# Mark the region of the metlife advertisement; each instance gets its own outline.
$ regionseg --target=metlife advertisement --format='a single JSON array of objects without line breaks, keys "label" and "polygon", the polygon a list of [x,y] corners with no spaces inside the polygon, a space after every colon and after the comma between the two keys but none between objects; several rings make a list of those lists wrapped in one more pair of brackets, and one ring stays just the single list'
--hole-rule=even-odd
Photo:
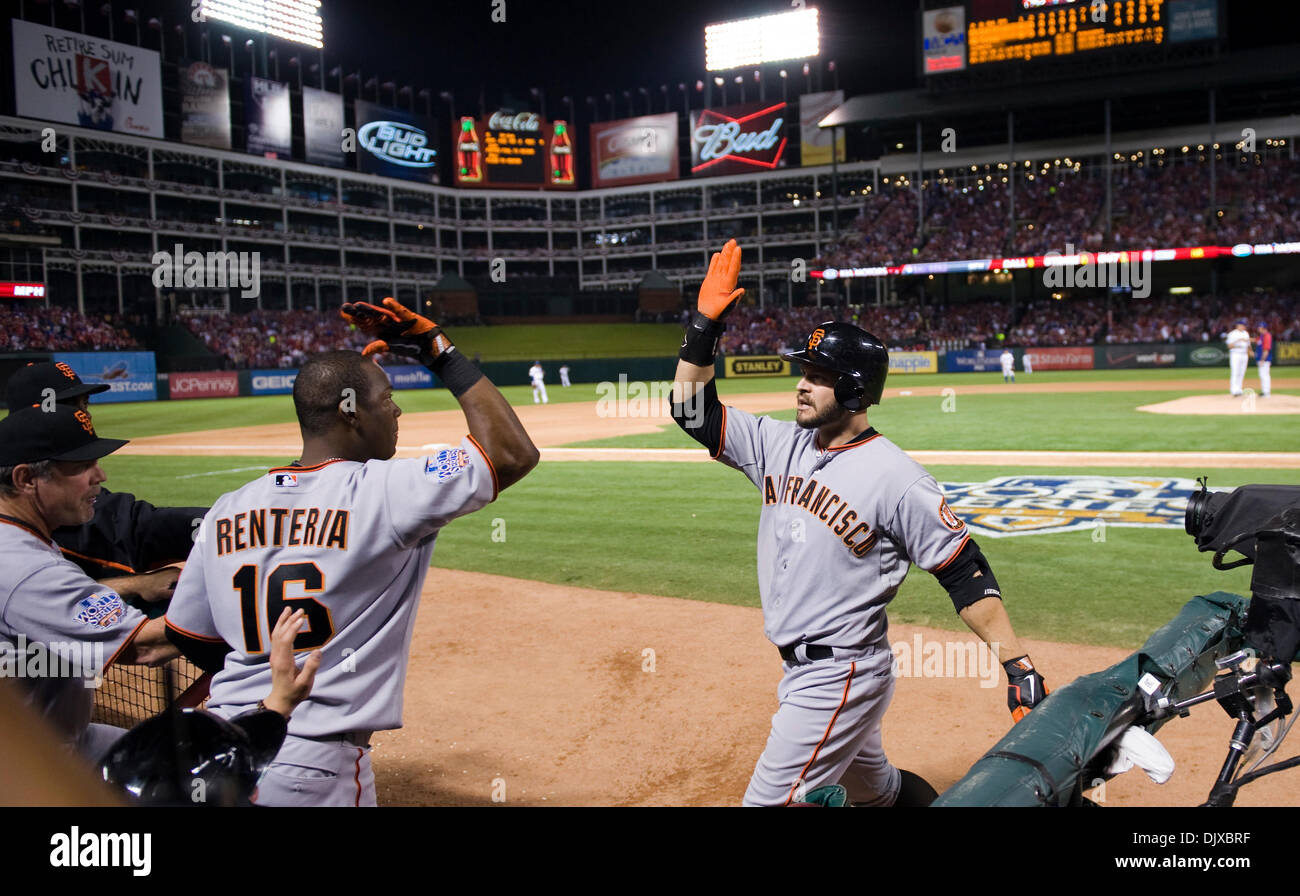
[{"label": "metlife advertisement", "polygon": [[359,100],[355,104],[355,113],[358,168],[361,172],[429,183],[437,183],[437,153],[433,122],[423,115]]}]

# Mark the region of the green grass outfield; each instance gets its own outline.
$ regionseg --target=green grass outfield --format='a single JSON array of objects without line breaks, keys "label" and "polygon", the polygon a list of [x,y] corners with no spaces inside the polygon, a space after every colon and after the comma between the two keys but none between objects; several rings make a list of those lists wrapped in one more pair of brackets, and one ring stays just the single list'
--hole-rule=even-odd
[{"label": "green grass outfield", "polygon": [[[743,476],[718,464],[593,462],[544,464],[483,511],[453,522],[440,535],[433,565],[583,587],[640,592],[751,606],[758,606],[755,550],[759,503],[757,492]],[[1144,529],[1109,526],[1100,542],[1088,531],[979,540],[1003,587],[1019,633],[1035,638],[1135,648],[1193,595],[1218,590],[1248,593],[1249,569],[1217,573],[1181,529]],[[104,460],[110,486],[159,503],[202,505],[245,483],[284,458],[197,458],[117,456]],[[890,609],[893,620],[963,630],[947,597],[932,576],[913,569]],[[1300,470],[1103,470],[1092,468],[1052,473],[1208,476],[1219,488],[1259,481],[1300,485]],[[977,482],[1010,472],[1000,467],[935,466],[930,469],[942,481]],[[505,542],[492,540],[496,519],[505,521]]]}]

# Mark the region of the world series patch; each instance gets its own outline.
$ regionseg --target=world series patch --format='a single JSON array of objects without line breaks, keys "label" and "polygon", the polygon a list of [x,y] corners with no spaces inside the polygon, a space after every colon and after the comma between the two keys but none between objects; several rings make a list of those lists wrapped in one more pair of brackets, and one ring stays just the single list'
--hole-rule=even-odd
[{"label": "world series patch", "polygon": [[467,450],[460,448],[442,450],[426,458],[425,471],[426,475],[435,475],[438,481],[445,481],[461,473],[471,463]]},{"label": "world series patch", "polygon": [[76,606],[75,620],[89,626],[107,628],[121,619],[124,613],[124,607],[120,596],[112,590],[98,592],[80,601]]},{"label": "world series patch", "polygon": [[981,483],[940,482],[948,511],[966,522],[974,534],[998,537],[1085,530],[1107,526],[1183,529],[1187,499],[1200,488],[1194,480],[1181,478],[1080,475],[1001,476]]}]

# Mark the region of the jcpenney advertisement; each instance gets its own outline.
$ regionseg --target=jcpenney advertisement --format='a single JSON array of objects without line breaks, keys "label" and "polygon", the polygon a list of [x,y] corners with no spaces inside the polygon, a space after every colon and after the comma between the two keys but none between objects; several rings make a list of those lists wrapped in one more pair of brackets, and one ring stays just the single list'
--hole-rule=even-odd
[{"label": "jcpenney advertisement", "polygon": [[305,86],[302,92],[305,158],[308,163],[336,167],[345,167],[345,155],[342,148],[344,121],[344,108],[343,99],[340,95]]},{"label": "jcpenney advertisement", "polygon": [[216,397],[237,397],[239,393],[237,371],[201,371],[199,372],[176,372],[165,374],[168,384],[168,396],[171,400]]},{"label": "jcpenney advertisement", "polygon": [[228,72],[203,62],[195,62],[180,70],[182,101],[181,139],[187,143],[221,149],[232,149]]},{"label": "jcpenney advertisement", "polygon": [[788,104],[782,102],[772,104],[751,104],[693,111],[691,115],[691,174],[696,175],[717,175],[740,174],[783,167],[787,164],[784,157],[787,141]]},{"label": "jcpenney advertisement", "polygon": [[245,87],[246,148],[248,152],[263,155],[268,158],[290,158],[292,150],[292,137],[289,88],[287,84],[254,77],[249,80]]},{"label": "jcpenney advertisement", "polygon": [[161,138],[164,134],[159,54],[154,51],[15,19],[11,21],[13,30],[15,111],[20,116],[73,124],[88,128]]},{"label": "jcpenney advertisement", "polygon": [[359,171],[428,183],[437,182],[437,153],[433,122],[424,116],[407,111],[382,106],[358,99],[355,103],[356,153]]},{"label": "jcpenney advertisement", "polygon": [[110,385],[110,391],[90,396],[91,404],[157,400],[155,355],[151,352],[57,352],[52,355],[52,361],[66,363],[79,375],[84,382],[93,384],[106,383]]},{"label": "jcpenney advertisement", "polygon": [[628,185],[676,179],[679,175],[678,146],[678,117],[675,112],[614,121],[593,123],[590,127],[592,184],[596,187]]}]

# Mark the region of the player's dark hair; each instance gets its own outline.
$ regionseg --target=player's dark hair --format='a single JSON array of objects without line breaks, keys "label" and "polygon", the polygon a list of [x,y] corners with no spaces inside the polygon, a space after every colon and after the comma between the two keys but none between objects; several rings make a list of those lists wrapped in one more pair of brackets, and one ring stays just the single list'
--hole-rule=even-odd
[{"label": "player's dark hair", "polygon": [[359,402],[370,400],[367,391],[370,387],[366,378],[366,365],[374,363],[358,352],[347,350],[339,350],[313,355],[298,372],[293,389],[293,398],[300,427],[304,435],[318,436],[326,434],[337,424],[339,405],[345,396],[344,389],[351,389]]}]

